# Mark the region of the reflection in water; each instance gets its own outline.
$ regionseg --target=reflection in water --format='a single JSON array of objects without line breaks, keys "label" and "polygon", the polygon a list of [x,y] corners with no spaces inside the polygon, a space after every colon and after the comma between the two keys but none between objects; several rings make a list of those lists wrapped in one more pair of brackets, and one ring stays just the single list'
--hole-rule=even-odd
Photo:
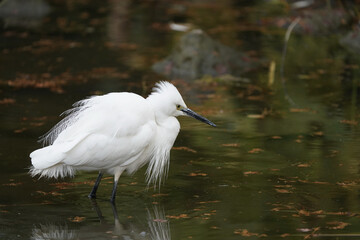
[{"label": "reflection in water", "polygon": [[44,17],[49,14],[50,10],[50,6],[46,1],[40,0],[4,0],[0,2],[0,16],[4,21],[6,27],[14,26],[19,27],[30,28],[34,28],[38,27],[41,23],[43,18]]},{"label": "reflection in water", "polygon": [[73,230],[69,229],[68,225],[64,224],[65,225],[47,224],[39,224],[41,225],[35,227],[32,231],[32,235],[31,239],[33,240],[58,239],[65,239],[69,240],[73,239],[77,239],[78,235],[76,231],[77,230]]},{"label": "reflection in water", "polygon": [[63,240],[80,239],[102,239],[116,236],[131,240],[136,239],[167,240],[171,239],[169,223],[165,216],[164,208],[155,205],[151,210],[146,208],[147,217],[144,221],[148,224],[144,224],[139,218],[138,222],[121,222],[118,215],[118,212],[115,205],[112,205],[114,220],[114,224],[110,224],[106,222],[99,207],[95,201],[93,201],[93,207],[100,221],[100,225],[95,226],[87,225],[75,229],[66,223],[49,223],[36,225],[33,229],[31,238],[32,240],[53,239]]},{"label": "reflection in water", "polygon": [[155,205],[153,208],[153,215],[147,208],[148,218],[148,224],[150,231],[150,235],[151,239],[164,240],[171,239],[170,228],[168,220],[166,220],[164,209],[159,210],[159,208]]},{"label": "reflection in water", "polygon": [[128,20],[129,8],[130,1],[126,0],[112,0],[109,2],[111,6],[110,11],[110,13],[108,17],[108,25],[107,23],[108,31],[108,36],[110,43],[115,45],[118,44],[122,43],[127,42],[128,38],[127,40],[129,29],[129,24],[130,24]]},{"label": "reflection in water", "polygon": [[[186,123],[175,147],[169,180],[164,188],[167,214],[178,218],[185,212],[191,217],[184,219],[171,218],[171,238],[176,239],[264,239],[303,239],[315,230],[317,234],[329,234],[319,239],[358,239],[360,204],[360,90],[360,30],[355,26],[359,21],[353,13],[360,6],[358,1],[314,1],[316,5],[331,2],[329,9],[322,7],[323,13],[305,8],[314,24],[307,25],[299,24],[289,42],[284,72],[289,94],[300,107],[292,107],[285,100],[278,77],[283,43],[286,27],[298,14],[284,5],[285,1],[140,1],[120,0],[98,1],[0,0],[0,24],[7,24],[1,35],[0,59],[5,59],[0,66],[0,159],[0,239],[150,239],[170,237],[169,223],[163,221],[161,207],[155,210],[148,204],[150,217],[142,201],[150,195],[141,193],[143,173],[123,180],[123,199],[118,202],[118,218],[114,221],[110,203],[98,202],[104,215],[100,220],[85,198],[87,187],[82,185],[91,178],[87,174],[68,185],[52,185],[52,182],[34,181],[27,176],[25,168],[29,165],[28,153],[36,146],[35,139],[47,130],[57,114],[76,97],[118,90],[140,91],[148,92],[146,86],[158,80],[160,76],[152,72],[150,65],[168,55],[181,35],[163,28],[163,24],[172,21],[192,24],[201,28],[217,41],[257,58],[265,58],[276,63],[274,84],[267,88],[271,71],[265,65],[257,71],[242,74],[240,79],[250,79],[248,85],[231,78],[205,78],[192,84],[176,79],[198,110],[214,117],[221,126],[212,132],[187,119],[181,119]],[[339,9],[333,5],[340,3],[353,12],[348,20],[344,15],[330,14]],[[55,94],[47,89],[58,88],[58,76],[62,77],[65,94]],[[47,15],[46,6],[38,11],[40,1],[51,3],[52,13]],[[38,30],[28,30],[34,19],[39,19],[42,24]],[[331,22],[345,21],[352,20],[338,29]],[[13,16],[19,24],[13,29],[9,21]],[[17,4],[16,8],[5,9],[5,4]],[[74,216],[86,217],[76,222]],[[108,179],[108,191],[112,180]],[[76,47],[68,47],[75,42]],[[18,85],[8,84],[15,81]]]}]

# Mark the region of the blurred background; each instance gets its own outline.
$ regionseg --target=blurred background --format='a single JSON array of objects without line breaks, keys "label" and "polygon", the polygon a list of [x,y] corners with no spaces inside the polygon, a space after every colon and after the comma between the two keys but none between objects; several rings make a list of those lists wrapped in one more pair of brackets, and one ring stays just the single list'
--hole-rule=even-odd
[{"label": "blurred background", "polygon": [[[359,170],[360,150],[359,114],[360,42],[359,1],[323,0],[258,0],[254,1],[230,0],[112,0],[104,1],[82,0],[1,0],[0,6],[0,239],[7,239],[308,239],[358,239],[360,235],[360,174]],[[158,80],[169,80],[177,86],[187,105],[218,125],[216,129],[188,118],[180,118],[182,129],[172,151],[169,177],[161,190],[146,189],[144,174],[146,167],[134,175],[121,177],[115,209],[109,202],[113,178],[108,175],[99,187],[97,203],[86,198],[98,173],[79,173],[75,178],[58,180],[32,179],[27,172],[30,165],[29,153],[41,146],[37,140],[62,118],[58,116],[77,101],[87,97],[117,91],[135,92],[145,97],[150,93],[153,86]]]}]

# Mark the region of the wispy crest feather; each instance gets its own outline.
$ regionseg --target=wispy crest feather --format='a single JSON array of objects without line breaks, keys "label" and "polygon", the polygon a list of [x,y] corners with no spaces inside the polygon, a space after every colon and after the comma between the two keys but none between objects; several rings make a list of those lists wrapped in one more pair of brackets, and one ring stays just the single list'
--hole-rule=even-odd
[{"label": "wispy crest feather", "polygon": [[[169,82],[165,81],[161,81],[157,83],[156,83],[152,90],[151,94],[147,97],[150,98],[151,98],[160,94],[166,96],[181,96],[177,89],[174,85]],[[170,97],[169,99],[171,99]]]}]

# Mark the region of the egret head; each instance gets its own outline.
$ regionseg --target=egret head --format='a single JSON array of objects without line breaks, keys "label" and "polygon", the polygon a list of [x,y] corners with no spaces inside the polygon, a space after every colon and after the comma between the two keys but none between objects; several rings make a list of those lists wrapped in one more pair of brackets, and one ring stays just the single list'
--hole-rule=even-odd
[{"label": "egret head", "polygon": [[148,99],[153,102],[153,106],[154,106],[156,110],[158,115],[164,117],[174,116],[175,117],[184,115],[189,116],[208,124],[215,127],[216,125],[204,117],[198,114],[187,107],[182,97],[177,89],[174,85],[170,83],[165,81],[160,81],[162,82],[157,83],[153,89],[153,92],[149,95]]}]

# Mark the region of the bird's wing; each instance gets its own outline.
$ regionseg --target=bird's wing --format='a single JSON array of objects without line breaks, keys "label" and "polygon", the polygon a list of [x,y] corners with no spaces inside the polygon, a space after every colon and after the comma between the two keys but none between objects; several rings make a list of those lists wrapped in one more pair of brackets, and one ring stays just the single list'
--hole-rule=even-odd
[{"label": "bird's wing", "polygon": [[61,151],[64,157],[62,161],[68,165],[77,166],[92,167],[96,168],[108,166],[110,162],[117,160],[119,164],[130,160],[143,151],[149,144],[155,132],[156,125],[153,111],[144,98],[138,95],[130,93],[113,93],[105,95],[94,97],[88,100],[78,111],[73,113],[73,119],[70,117],[65,129],[60,132],[52,145],[57,146],[56,151]]},{"label": "bird's wing", "polygon": [[[68,120],[61,125],[64,125],[62,130],[55,139],[54,144],[72,141],[79,138],[83,139],[92,134],[102,134],[108,136],[121,136],[134,135],[142,125],[154,120],[154,116],[145,99],[138,95],[131,93],[111,93],[106,95],[93,97],[84,101],[85,103],[69,115],[66,120]],[[52,130],[56,132],[57,128]]]}]

